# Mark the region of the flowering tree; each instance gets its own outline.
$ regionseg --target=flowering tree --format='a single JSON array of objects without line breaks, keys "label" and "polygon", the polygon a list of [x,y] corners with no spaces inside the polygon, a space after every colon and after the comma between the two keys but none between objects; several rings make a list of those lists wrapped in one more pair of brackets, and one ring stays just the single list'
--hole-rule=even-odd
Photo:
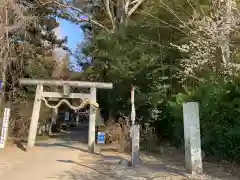
[{"label": "flowering tree", "polygon": [[239,62],[234,61],[233,55],[234,47],[231,41],[231,37],[238,31],[239,25],[239,11],[236,4],[236,0],[212,0],[211,3],[210,13],[202,13],[202,14],[195,12],[195,13],[191,20],[182,24],[189,33],[191,39],[188,43],[179,45],[172,45],[176,47],[181,51],[188,54],[187,58],[185,58],[181,61],[181,65],[183,69],[183,73],[181,73],[181,79],[183,80],[187,77],[191,76],[198,77],[203,74],[207,72],[214,72],[218,75],[225,76],[233,75],[237,75],[240,69]]}]

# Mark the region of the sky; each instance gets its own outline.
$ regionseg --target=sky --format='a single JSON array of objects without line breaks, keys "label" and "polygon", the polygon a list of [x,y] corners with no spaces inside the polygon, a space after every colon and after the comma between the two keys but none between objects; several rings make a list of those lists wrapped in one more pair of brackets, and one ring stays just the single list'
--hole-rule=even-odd
[{"label": "sky", "polygon": [[[67,36],[67,45],[71,50],[73,53],[76,49],[78,44],[82,42],[84,40],[84,36],[83,32],[79,26],[66,20],[62,19],[58,19],[59,24],[59,28],[56,29],[55,32],[58,37],[63,38]],[[66,53],[63,50],[59,49],[56,52],[58,57]],[[72,56],[71,58],[71,62],[74,64],[75,59]],[[74,69],[78,69],[75,65]]]},{"label": "sky", "polygon": [[80,27],[75,24],[63,19],[61,19],[59,20],[60,26],[60,30],[61,34],[63,37],[66,36],[68,37],[68,41],[67,46],[68,44],[69,48],[73,50],[76,49],[78,43],[79,44],[84,38],[84,36],[82,31]]}]

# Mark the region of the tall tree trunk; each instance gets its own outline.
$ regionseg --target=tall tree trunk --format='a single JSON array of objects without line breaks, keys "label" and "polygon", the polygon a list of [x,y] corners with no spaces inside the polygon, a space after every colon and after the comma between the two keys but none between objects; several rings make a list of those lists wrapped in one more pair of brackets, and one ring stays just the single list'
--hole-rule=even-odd
[{"label": "tall tree trunk", "polygon": [[222,61],[224,64],[228,64],[230,60],[230,36],[231,32],[232,16],[232,10],[233,0],[226,0],[225,9],[226,10],[225,13],[225,17],[222,17],[225,19],[224,30],[225,38],[223,39],[225,39],[221,47],[222,55]]},{"label": "tall tree trunk", "polygon": [[[3,107],[5,103],[5,91],[6,87],[7,73],[8,62],[9,54],[9,46],[8,35],[8,31],[2,31],[2,35],[1,33],[0,36],[2,42],[0,44],[2,45],[1,54],[0,52],[1,58],[0,56],[1,60],[1,80],[2,80],[0,96],[0,110],[3,110]],[[7,5],[3,5],[5,6],[0,6],[0,18],[3,20],[0,23],[7,25],[8,25],[8,12]]]},{"label": "tall tree trunk", "polygon": [[2,80],[1,90],[0,97],[0,109],[2,110],[5,103],[5,92],[6,88],[7,72],[7,65],[8,61],[7,61],[9,56],[8,56],[9,54],[7,50],[6,50],[4,54],[4,56],[2,60],[1,70],[2,70],[1,76]]}]

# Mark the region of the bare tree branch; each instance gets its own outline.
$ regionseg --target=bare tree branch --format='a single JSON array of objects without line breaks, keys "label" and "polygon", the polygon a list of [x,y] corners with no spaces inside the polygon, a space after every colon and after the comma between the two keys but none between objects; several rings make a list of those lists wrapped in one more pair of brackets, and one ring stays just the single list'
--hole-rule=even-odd
[{"label": "bare tree branch", "polygon": [[78,8],[77,8],[63,0],[59,2],[58,0],[50,0],[48,1],[40,4],[42,5],[40,6],[44,6],[48,4],[55,4],[60,8],[66,12],[64,13],[67,13],[71,18],[76,20],[78,22],[86,22],[86,21],[78,17],[76,16],[78,15],[74,15],[69,12],[69,9],[73,10],[77,12],[85,15],[88,16],[89,20],[89,22],[107,31],[109,31],[106,27],[97,21],[91,18],[91,16],[84,12]]},{"label": "bare tree branch", "polygon": [[113,16],[110,9],[110,0],[104,0],[104,2],[107,14],[110,20],[112,25],[112,29],[115,30],[116,26],[115,28],[115,23],[113,17]]},{"label": "bare tree branch", "polygon": [[138,0],[134,6],[127,12],[127,17],[130,17],[138,8],[145,0]]}]

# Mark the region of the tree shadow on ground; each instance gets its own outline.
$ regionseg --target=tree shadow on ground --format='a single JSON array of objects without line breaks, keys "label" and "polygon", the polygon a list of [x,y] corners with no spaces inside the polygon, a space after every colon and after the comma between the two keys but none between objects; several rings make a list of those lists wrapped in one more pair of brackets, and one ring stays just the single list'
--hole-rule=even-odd
[{"label": "tree shadow on ground", "polygon": [[[116,156],[98,156],[97,160],[89,161],[85,161],[82,155],[79,160],[73,161],[69,161],[57,160],[61,163],[69,163],[73,164],[72,170],[67,171],[60,175],[55,178],[60,180],[65,179],[62,177],[67,177],[72,180],[78,179],[85,180],[98,180],[102,179],[111,180],[117,179],[116,180],[124,179],[129,180],[161,180],[165,179],[178,180],[192,179],[207,180],[207,179],[214,180],[239,180],[240,176],[239,175],[240,171],[236,171],[236,174],[230,172],[225,169],[230,166],[225,165],[206,162],[203,163],[204,169],[204,174],[197,176],[192,176],[186,171],[185,166],[184,159],[184,155],[180,154],[174,155],[172,151],[170,154],[166,154],[163,156],[159,155],[155,155],[145,154],[145,158],[142,158],[142,162],[140,166],[136,168],[128,167],[124,165],[118,163]],[[92,156],[89,153],[88,156]]]},{"label": "tree shadow on ground", "polygon": [[21,150],[25,152],[26,152],[27,149],[26,148],[24,145],[25,142],[21,140],[16,140],[18,139],[14,140],[14,144]]},{"label": "tree shadow on ground", "polygon": [[[178,174],[176,169],[169,168],[165,169],[164,170],[163,168],[161,172],[158,171],[157,173],[150,170],[145,167],[144,166],[135,168],[129,167],[124,166],[117,163],[112,163],[108,162],[108,163],[103,160],[98,160],[91,164],[80,163],[72,161],[65,161],[59,160],[59,162],[66,163],[70,163],[76,165],[71,171],[67,171],[63,174],[55,178],[61,180],[67,177],[72,180],[78,179],[85,180],[94,180],[98,179],[111,180],[145,180],[170,179],[174,180],[175,179],[182,180],[187,179],[189,178],[185,175],[179,172],[179,174]],[[83,169],[87,169],[86,170],[83,174]]]},{"label": "tree shadow on ground", "polygon": [[[163,147],[164,150],[159,151],[159,154],[153,153],[155,154],[149,154],[145,155],[148,159],[146,165],[150,168],[157,171],[159,168],[159,166],[166,166],[165,169],[170,167],[169,171],[178,169],[177,170],[177,171],[186,175],[191,176],[187,171],[185,167],[185,156],[184,151],[178,149],[172,148],[174,149],[173,151]],[[203,173],[200,177],[200,179],[208,179],[235,180],[239,180],[240,178],[240,166],[229,162],[219,162],[207,161],[208,159],[207,158],[203,160]]]},{"label": "tree shadow on ground", "polygon": [[[70,128],[67,130],[61,130],[61,132],[55,134],[50,136],[44,140],[36,140],[35,145],[37,147],[63,147],[70,148],[83,151],[87,151],[88,137],[88,125],[86,124],[82,124],[82,126],[74,127]],[[23,151],[27,151],[27,140],[25,139],[16,139],[18,140],[14,140],[14,143],[17,147]]]},{"label": "tree shadow on ground", "polygon": [[[66,163],[70,163],[75,165],[80,166],[84,168],[88,169],[92,171],[91,175],[95,175],[94,174],[98,177],[99,180],[99,176],[103,176],[108,178],[119,179],[119,178],[116,174],[109,172],[103,171],[101,168],[93,166],[93,167],[80,163],[73,161],[69,160],[71,161],[58,160],[59,162]],[[82,175],[81,173],[80,175],[78,171],[78,174],[76,170],[72,172],[70,171],[67,172],[73,175],[74,173],[75,177],[77,177],[77,175],[83,176]],[[92,176],[91,178],[93,178]],[[78,178],[79,180],[79,177]]]},{"label": "tree shadow on ground", "polygon": [[60,146],[68,148],[78,149],[78,146],[75,145],[79,144],[80,147],[79,150],[85,150],[86,146],[87,148],[88,140],[88,126],[84,126],[82,127],[80,126],[78,127],[71,128],[65,131],[61,131],[61,132],[53,136],[49,139],[44,141],[36,141],[36,146],[45,147],[49,147],[49,146],[53,147],[56,146],[56,147]]}]

